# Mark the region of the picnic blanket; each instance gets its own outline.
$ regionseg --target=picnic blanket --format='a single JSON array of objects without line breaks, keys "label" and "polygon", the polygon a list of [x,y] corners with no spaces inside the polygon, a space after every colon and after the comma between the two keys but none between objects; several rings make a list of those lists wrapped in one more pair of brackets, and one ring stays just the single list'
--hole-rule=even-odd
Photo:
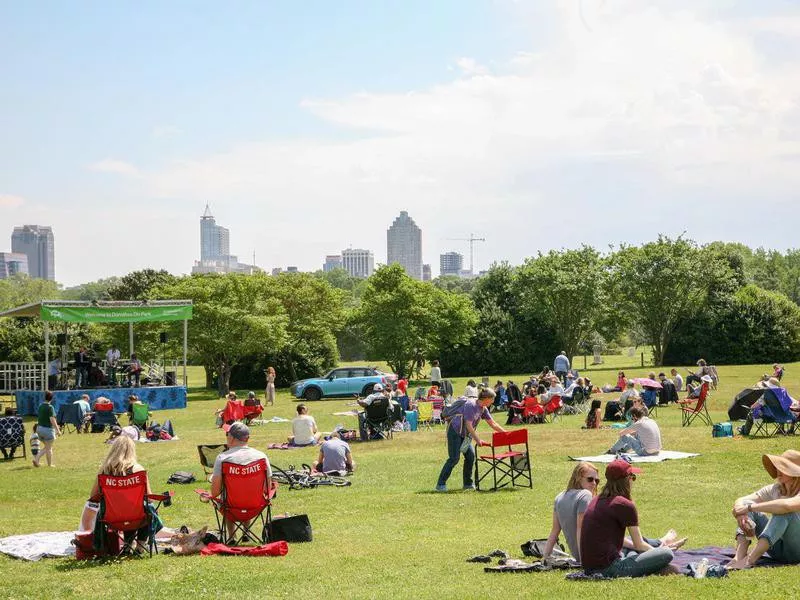
[{"label": "picnic blanket", "polygon": [[335,416],[346,416],[357,417],[359,414],[359,412],[355,410],[351,410],[353,411],[339,412],[331,413]]},{"label": "picnic blanket", "polygon": [[258,419],[254,419],[249,422],[252,424],[258,424],[260,425],[272,423],[281,423],[290,422],[290,419],[285,418],[277,416],[273,416],[270,420]]},{"label": "picnic blanket", "polygon": [[75,554],[75,547],[71,543],[76,534],[73,530],[64,532],[43,532],[7,537],[0,539],[0,552],[16,558],[32,561],[38,561],[45,557],[60,557],[71,556]]},{"label": "picnic blanket", "polygon": [[[656,455],[648,456],[640,456],[634,453],[626,453],[622,455],[630,459],[630,462],[637,463],[655,463],[669,460],[689,458],[699,456],[699,453],[690,453],[675,451],[663,450]],[[610,454],[602,454],[597,456],[569,457],[569,459],[575,461],[582,461],[598,463],[611,463],[616,457],[616,455]]]}]

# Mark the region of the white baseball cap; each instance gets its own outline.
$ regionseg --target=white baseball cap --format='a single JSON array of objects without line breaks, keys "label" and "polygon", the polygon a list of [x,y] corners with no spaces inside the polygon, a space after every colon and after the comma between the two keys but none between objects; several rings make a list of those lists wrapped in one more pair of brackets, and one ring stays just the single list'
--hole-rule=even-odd
[{"label": "white baseball cap", "polygon": [[376,383],[373,388],[373,391],[382,391],[384,390],[384,386],[380,383]]}]

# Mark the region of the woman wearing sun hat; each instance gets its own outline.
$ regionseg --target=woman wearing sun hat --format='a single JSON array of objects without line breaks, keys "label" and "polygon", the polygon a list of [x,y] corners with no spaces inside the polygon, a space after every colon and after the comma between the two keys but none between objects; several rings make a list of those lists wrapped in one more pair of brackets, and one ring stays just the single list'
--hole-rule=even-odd
[{"label": "woman wearing sun hat", "polygon": [[[661,572],[673,559],[672,549],[666,545],[654,548],[643,539],[640,532],[637,509],[631,498],[631,487],[641,469],[635,468],[625,460],[613,460],[605,469],[606,483],[600,494],[591,501],[584,514],[580,538],[580,551],[582,565],[587,573],[600,573],[607,577],[637,577]],[[621,553],[627,528],[634,551],[623,557]]]},{"label": "woman wearing sun hat", "polygon": [[[735,558],[726,566],[731,569],[752,567],[766,551],[774,561],[790,564],[800,563],[800,451],[788,450],[781,455],[762,455],[762,461],[766,470],[775,482],[749,495],[737,499],[733,508],[733,514],[739,525],[736,536],[737,545]],[[748,552],[751,537],[759,538],[755,547]]]}]

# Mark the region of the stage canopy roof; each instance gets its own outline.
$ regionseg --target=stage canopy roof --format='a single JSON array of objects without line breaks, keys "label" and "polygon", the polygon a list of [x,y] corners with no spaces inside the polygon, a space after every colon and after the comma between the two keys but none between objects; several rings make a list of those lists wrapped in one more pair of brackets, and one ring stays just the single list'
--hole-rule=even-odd
[{"label": "stage canopy roof", "polygon": [[152,300],[144,302],[130,301],[99,301],[95,302],[75,301],[42,300],[42,301],[21,306],[0,313],[0,317],[39,318],[45,321],[88,323],[120,323],[191,320],[193,307],[191,300]]}]

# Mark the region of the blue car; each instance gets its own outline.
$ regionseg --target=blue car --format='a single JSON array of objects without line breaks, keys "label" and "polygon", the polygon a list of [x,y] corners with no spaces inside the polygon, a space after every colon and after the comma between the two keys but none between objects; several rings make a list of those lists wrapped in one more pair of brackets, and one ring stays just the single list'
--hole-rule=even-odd
[{"label": "blue car", "polygon": [[292,383],[290,389],[291,395],[311,401],[326,397],[345,397],[357,395],[366,396],[372,393],[375,384],[380,383],[385,385],[396,379],[396,375],[383,373],[374,367],[341,367],[333,369],[322,377],[302,380]]}]

